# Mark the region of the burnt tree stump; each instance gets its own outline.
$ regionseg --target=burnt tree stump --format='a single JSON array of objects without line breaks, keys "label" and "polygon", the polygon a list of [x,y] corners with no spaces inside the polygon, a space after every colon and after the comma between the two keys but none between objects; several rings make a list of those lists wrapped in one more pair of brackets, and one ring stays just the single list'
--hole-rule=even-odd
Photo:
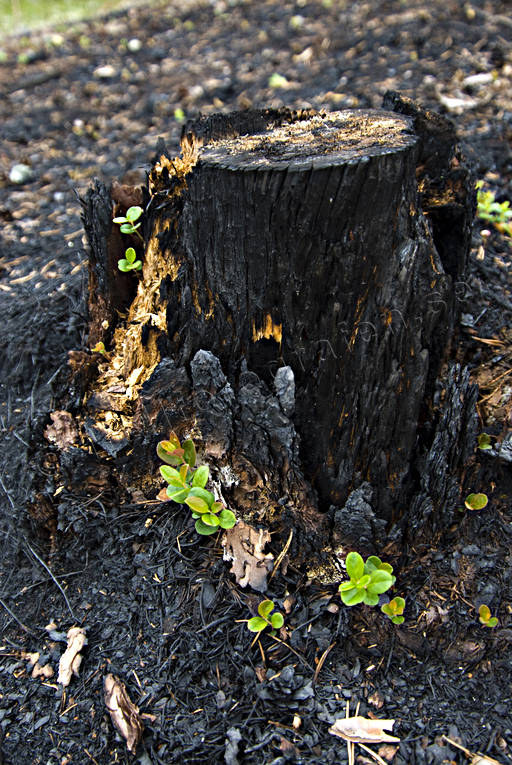
[{"label": "burnt tree stump", "polygon": [[[115,486],[137,487],[149,498],[157,486],[155,444],[173,429],[199,442],[226,500],[240,518],[286,531],[291,526],[306,532],[297,552],[358,539],[358,549],[371,546],[389,521],[397,521],[412,502],[423,522],[457,494],[457,471],[466,455],[474,396],[462,371],[448,365],[457,317],[457,287],[464,279],[473,211],[473,192],[450,123],[391,93],[386,104],[394,110],[351,110],[325,114],[272,110],[219,115],[186,125],[180,157],[172,159],[161,144],[144,193],[144,246],[119,234],[111,222],[140,191],[116,188],[114,197],[98,182],[82,203],[90,250],[89,347],[104,341],[109,355],[74,359],[74,414],[83,443],[92,443],[95,459],[111,464]],[[112,274],[112,264],[132,244],[144,260],[141,278]],[[71,483],[76,472],[69,450],[61,468]],[[443,369],[450,380],[449,413],[443,408]],[[443,449],[431,450],[444,433]]]}]

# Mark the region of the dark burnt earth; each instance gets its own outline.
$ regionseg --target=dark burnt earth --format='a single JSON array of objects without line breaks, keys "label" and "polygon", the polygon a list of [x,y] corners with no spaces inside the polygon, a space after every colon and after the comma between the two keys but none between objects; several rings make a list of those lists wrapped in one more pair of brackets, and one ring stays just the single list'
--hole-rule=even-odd
[{"label": "dark burnt earth", "polygon": [[[0,748],[5,763],[229,763],[347,763],[346,746],[327,732],[350,701],[350,713],[396,719],[394,733],[401,738],[394,765],[465,763],[468,758],[440,738],[444,734],[503,763],[512,762],[511,668],[512,604],[510,429],[511,296],[510,241],[493,229],[481,239],[482,221],[475,222],[468,277],[457,291],[462,316],[452,354],[480,385],[479,428],[493,435],[494,451],[472,454],[471,487],[460,474],[460,509],[469,490],[486,492],[491,500],[482,512],[447,508],[448,524],[419,543],[376,551],[394,564],[399,594],[406,597],[406,622],[398,627],[370,608],[343,609],[335,586],[309,586],[302,571],[281,568],[267,591],[286,616],[287,645],[263,636],[260,651],[242,620],[251,617],[261,597],[237,587],[213,541],[197,539],[186,512],[133,492],[128,498],[115,495],[106,470],[91,477],[83,463],[84,480],[92,481],[87,504],[55,480],[55,464],[35,450],[65,387],[68,351],[89,352],[84,337],[86,270],[77,189],[82,196],[94,178],[140,183],[154,156],[159,135],[177,155],[182,109],[186,117],[263,106],[334,110],[381,107],[385,92],[395,90],[451,118],[476,177],[484,179],[500,200],[512,198],[512,26],[509,3],[490,0],[472,4],[445,0],[397,2],[216,2],[143,7],[27,41],[17,37],[1,43],[8,59],[0,65],[1,150],[0,159],[0,315],[2,319],[0,395],[2,546],[0,597]],[[129,753],[105,709],[103,683],[109,673],[118,676],[143,715],[144,733],[135,756]],[[56,679],[68,629],[76,624],[88,632],[80,673],[63,693]],[[34,677],[25,654],[34,653],[55,671],[52,677]],[[478,623],[477,608],[484,602],[499,619],[498,628],[486,629]],[[27,164],[32,176],[19,186],[8,178],[14,164]],[[286,78],[279,88],[268,86],[274,72]],[[73,454],[73,479],[80,470],[79,455]],[[50,495],[58,515],[44,502]]]}]

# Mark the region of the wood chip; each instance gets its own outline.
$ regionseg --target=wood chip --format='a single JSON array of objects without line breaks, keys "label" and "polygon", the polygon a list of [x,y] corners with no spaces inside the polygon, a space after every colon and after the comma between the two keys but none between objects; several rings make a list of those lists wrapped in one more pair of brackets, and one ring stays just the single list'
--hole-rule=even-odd
[{"label": "wood chip", "polygon": [[61,657],[59,664],[59,669],[58,682],[65,687],[69,685],[72,675],[78,676],[80,667],[82,660],[81,650],[87,643],[86,632],[84,628],[78,627],[71,627],[67,634],[68,644],[65,652]]},{"label": "wood chip", "polygon": [[389,719],[375,720],[369,719],[359,716],[337,719],[329,731],[333,735],[339,736],[347,741],[354,743],[368,743],[397,742],[401,740],[384,732],[393,728],[394,720]]}]

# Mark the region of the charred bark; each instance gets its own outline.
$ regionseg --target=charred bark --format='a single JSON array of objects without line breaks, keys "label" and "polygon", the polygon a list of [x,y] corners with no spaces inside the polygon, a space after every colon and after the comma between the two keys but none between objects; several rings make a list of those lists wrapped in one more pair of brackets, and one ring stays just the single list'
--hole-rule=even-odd
[{"label": "charred bark", "polygon": [[[137,486],[148,498],[155,490],[155,444],[172,429],[196,438],[214,471],[218,491],[244,520],[299,530],[293,545],[302,558],[328,544],[330,528],[335,546],[344,545],[357,528],[360,546],[370,548],[412,500],[422,524],[457,490],[455,448],[467,443],[473,398],[465,380],[453,374],[445,412],[435,384],[448,360],[457,319],[457,283],[464,279],[473,205],[468,172],[458,154],[452,127],[392,94],[386,103],[401,112],[356,110],[326,114],[272,110],[216,116],[187,125],[182,142],[182,157],[171,159],[162,148],[151,171],[145,197],[143,271],[134,296],[116,267],[120,245],[109,224],[112,215],[108,191],[97,183],[84,202],[84,222],[90,249],[90,343],[103,340],[109,349],[79,411],[82,437],[109,460],[121,486]],[[446,480],[435,478],[440,466],[431,455],[422,485],[418,479],[418,460],[434,448],[439,431],[447,434],[441,450],[447,457]],[[461,415],[454,403],[458,390],[469,402]],[[116,319],[123,308],[128,309],[125,320]]]}]

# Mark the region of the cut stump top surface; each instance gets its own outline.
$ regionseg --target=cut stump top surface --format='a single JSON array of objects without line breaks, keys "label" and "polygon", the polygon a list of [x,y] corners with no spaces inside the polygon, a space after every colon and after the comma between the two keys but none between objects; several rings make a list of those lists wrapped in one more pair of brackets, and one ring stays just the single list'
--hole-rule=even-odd
[{"label": "cut stump top surface", "polygon": [[211,139],[200,151],[200,161],[213,166],[231,168],[238,170],[271,169],[306,170],[311,168],[338,165],[368,157],[399,152],[415,145],[418,139],[413,132],[410,118],[381,110],[344,110],[309,117],[277,126],[272,124],[262,131],[249,134]]}]

